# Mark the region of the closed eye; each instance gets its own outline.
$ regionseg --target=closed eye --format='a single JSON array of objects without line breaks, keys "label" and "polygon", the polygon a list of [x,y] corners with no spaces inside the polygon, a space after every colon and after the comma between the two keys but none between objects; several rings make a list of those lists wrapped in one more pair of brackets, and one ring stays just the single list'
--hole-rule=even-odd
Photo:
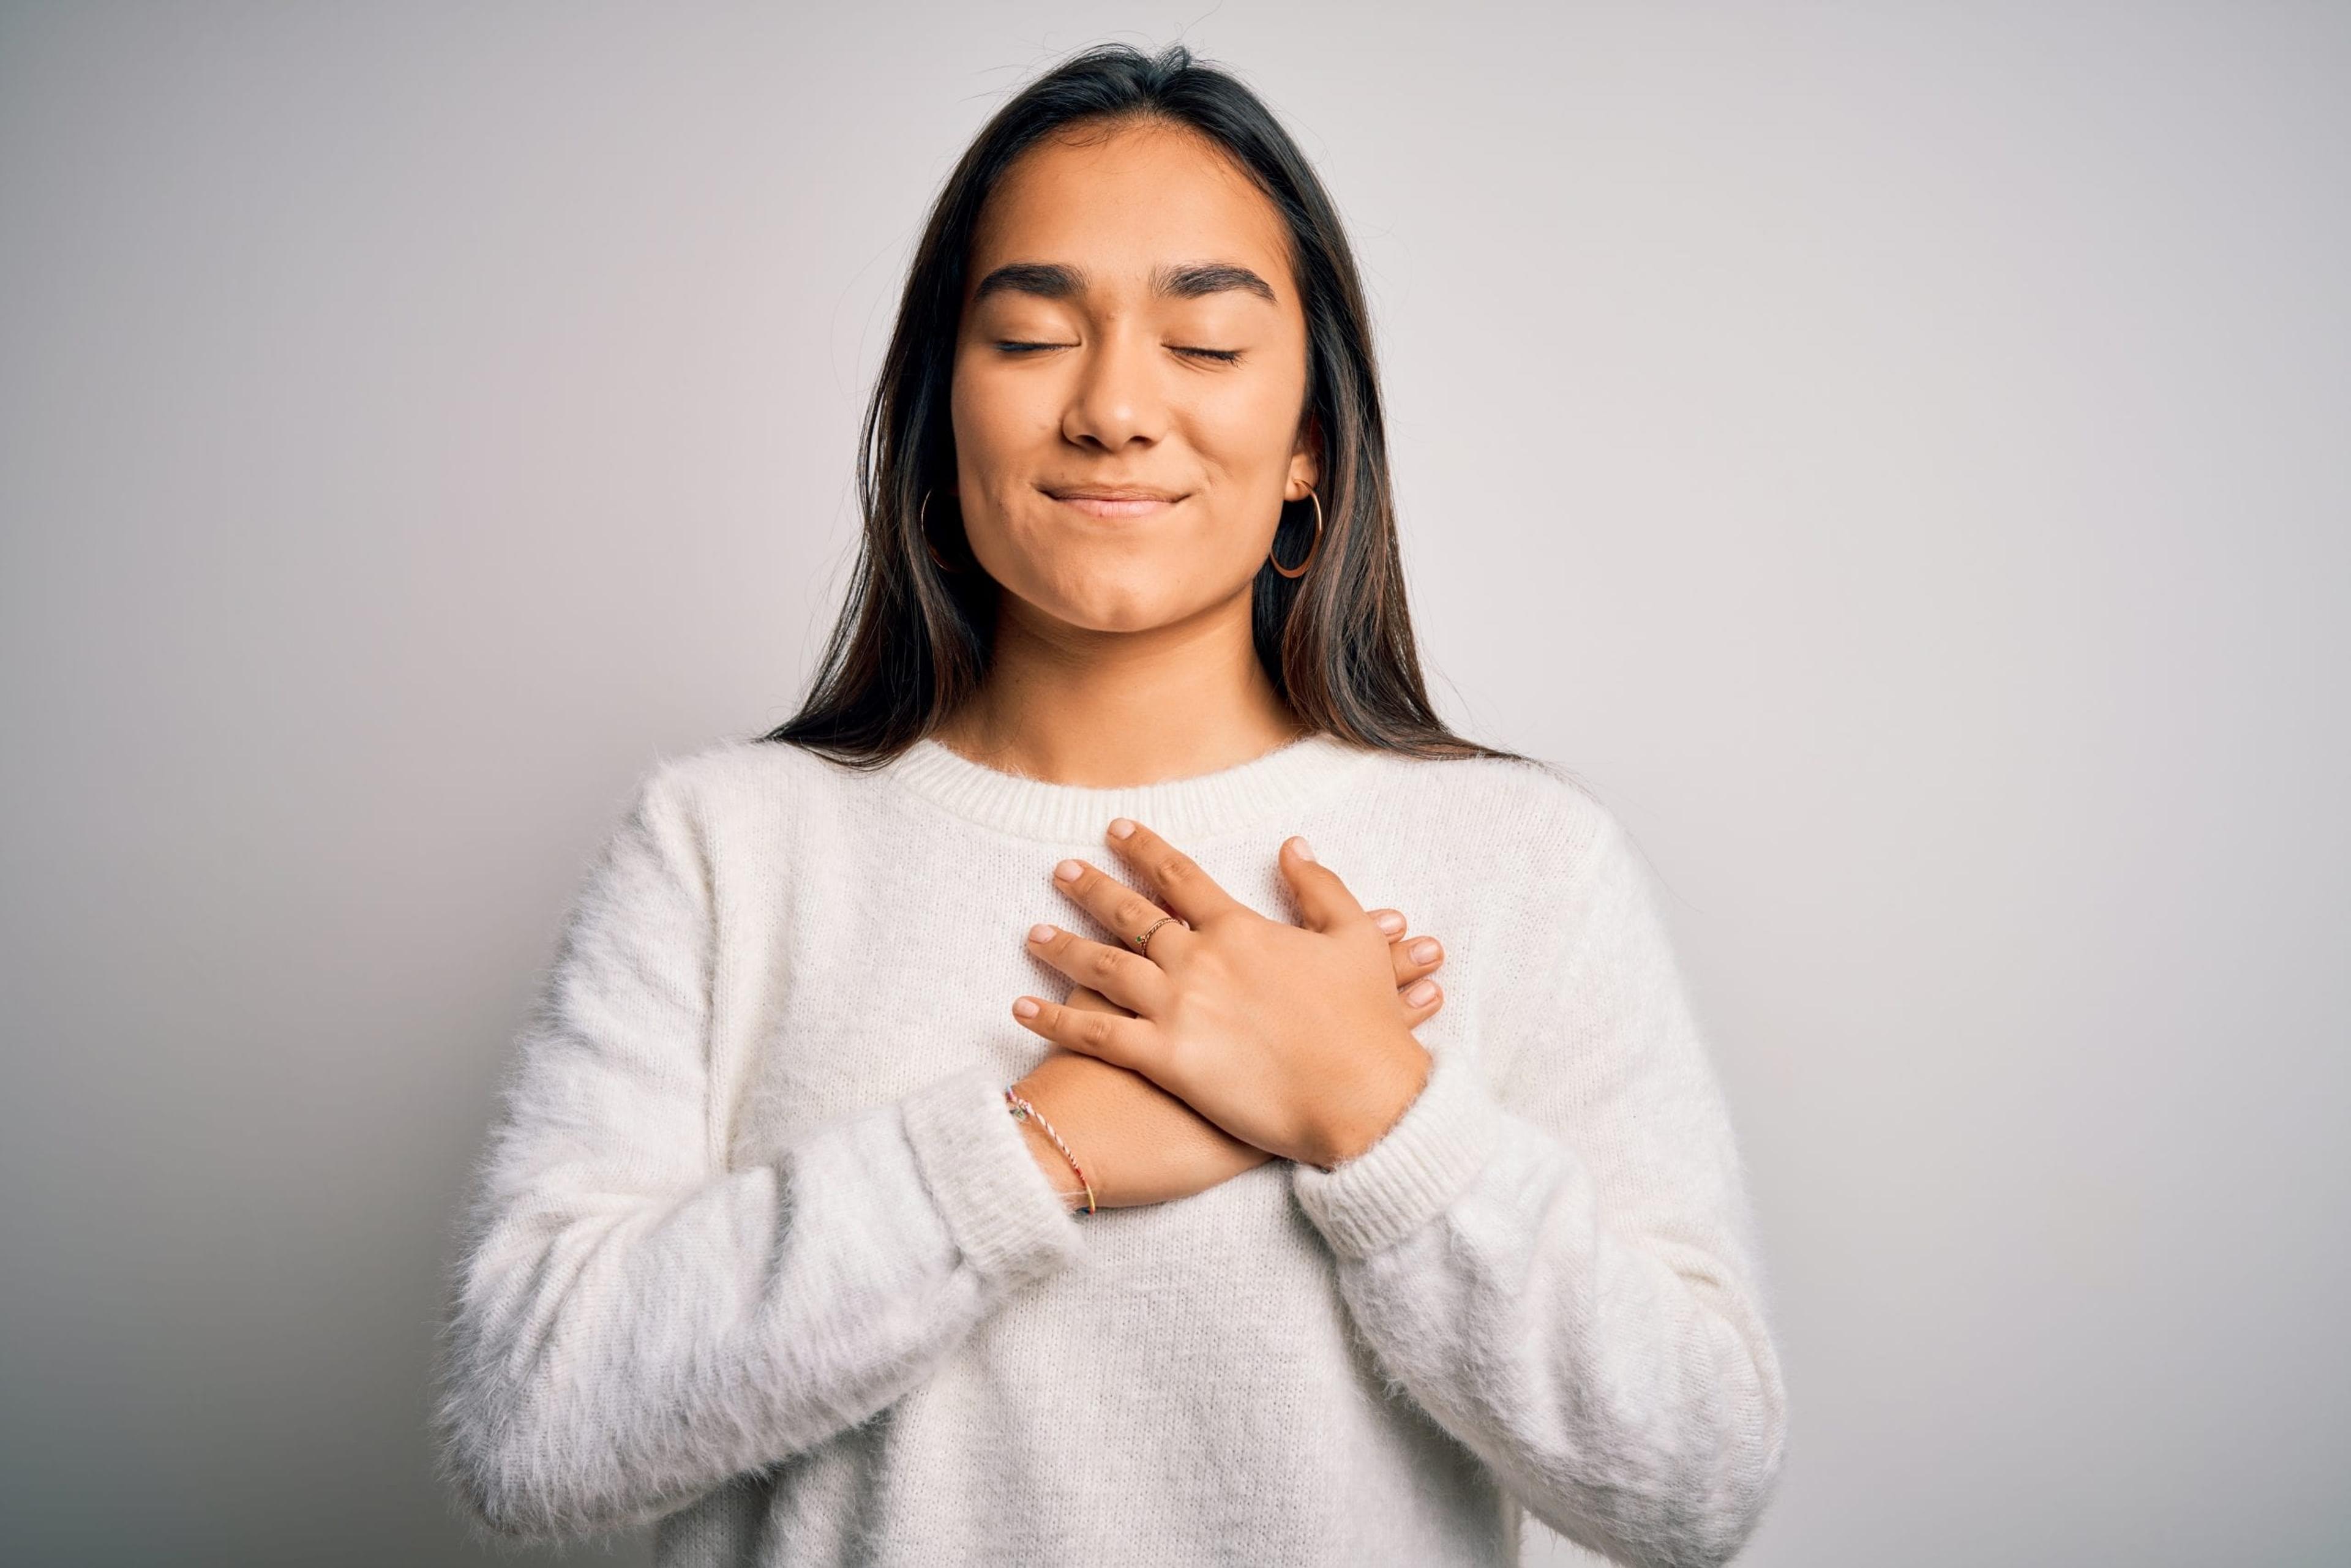
[{"label": "closed eye", "polygon": [[[1028,340],[997,340],[993,346],[1002,352],[1012,356],[1024,356],[1050,350],[1075,347],[1079,345]],[[1219,363],[1236,363],[1242,356],[1242,350],[1217,350],[1200,347],[1171,345],[1172,352]]]}]

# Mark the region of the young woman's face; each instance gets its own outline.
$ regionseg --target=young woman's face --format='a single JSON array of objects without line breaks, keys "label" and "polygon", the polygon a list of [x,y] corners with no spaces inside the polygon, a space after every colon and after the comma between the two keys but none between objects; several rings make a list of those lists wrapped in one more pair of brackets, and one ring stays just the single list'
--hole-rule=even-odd
[{"label": "young woman's face", "polygon": [[960,512],[975,556],[1007,592],[1058,621],[1088,630],[1134,632],[1173,623],[1244,594],[1270,548],[1282,501],[1303,499],[1318,476],[1301,420],[1306,375],[1306,325],[1288,260],[1288,234],[1273,204],[1218,148],[1187,130],[1150,124],[1084,131],[1084,142],[1050,139],[1024,153],[994,189],[977,224],[954,364],[952,406]]}]

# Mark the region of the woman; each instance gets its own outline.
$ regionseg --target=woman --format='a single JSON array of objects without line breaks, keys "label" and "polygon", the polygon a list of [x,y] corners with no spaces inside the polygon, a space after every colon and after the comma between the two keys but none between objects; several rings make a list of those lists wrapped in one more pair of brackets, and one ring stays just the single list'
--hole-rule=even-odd
[{"label": "woman", "polygon": [[[864,546],[855,586],[804,711],[776,732],[656,766],[580,894],[483,1164],[451,1320],[438,1419],[450,1475],[490,1527],[550,1538],[653,1521],[661,1563],[1489,1563],[1516,1561],[1521,1507],[1593,1551],[1629,1563],[1719,1563],[1746,1540],[1776,1481],[1786,1417],[1750,1216],[1728,1116],[1639,863],[1618,823],[1546,766],[1452,737],[1427,704],[1406,620],[1366,311],[1335,212],[1291,141],[1246,88],[1187,57],[1110,47],[1081,55],[1027,89],[987,125],[940,193],[913,267],[862,444]],[[1405,933],[1406,904],[1451,948]]]}]

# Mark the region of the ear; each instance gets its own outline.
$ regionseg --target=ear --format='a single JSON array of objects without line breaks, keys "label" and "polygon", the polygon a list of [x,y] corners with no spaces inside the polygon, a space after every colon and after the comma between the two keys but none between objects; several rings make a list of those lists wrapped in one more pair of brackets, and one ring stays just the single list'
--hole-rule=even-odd
[{"label": "ear", "polygon": [[1285,488],[1285,499],[1289,501],[1304,500],[1309,491],[1318,488],[1321,476],[1322,433],[1318,416],[1310,412],[1301,424],[1290,465]]}]

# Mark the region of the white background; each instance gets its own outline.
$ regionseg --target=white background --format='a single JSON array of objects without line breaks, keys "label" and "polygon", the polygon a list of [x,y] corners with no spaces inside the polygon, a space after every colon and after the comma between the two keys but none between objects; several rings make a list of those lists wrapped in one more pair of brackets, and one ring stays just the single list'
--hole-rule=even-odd
[{"label": "white background", "polygon": [[1447,716],[1475,736],[1568,762],[1629,821],[1664,877],[1752,1173],[1793,1406],[1789,1464],[1754,1564],[2315,1563],[2351,1557],[2346,1105],[2351,544],[2351,12],[2296,5],[8,5],[0,11],[0,1520],[22,1563],[452,1563],[475,1561],[429,1471],[425,1383],[454,1210],[564,903],[643,765],[791,713],[844,581],[854,428],[925,204],[973,131],[1020,81],[1086,42],[1184,42],[1242,72],[1292,125],[1351,222],[1377,313],[1416,626]]}]

